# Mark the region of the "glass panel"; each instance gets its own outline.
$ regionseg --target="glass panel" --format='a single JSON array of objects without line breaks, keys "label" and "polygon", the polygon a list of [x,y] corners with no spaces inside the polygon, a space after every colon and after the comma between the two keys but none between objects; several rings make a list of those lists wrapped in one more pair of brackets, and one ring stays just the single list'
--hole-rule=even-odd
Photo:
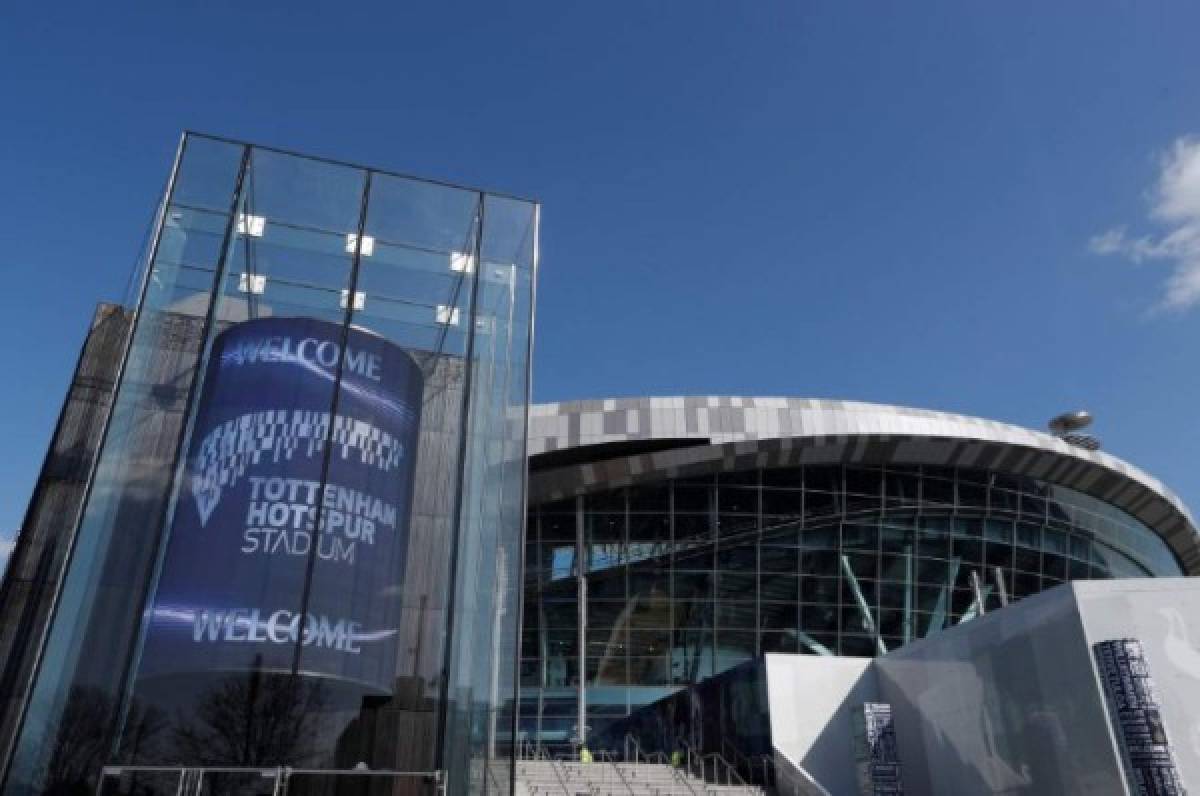
[{"label": "glass panel", "polygon": [[840,572],[840,554],[835,551],[815,551],[801,553],[801,574],[809,575],[832,576]]},{"label": "glass panel", "polygon": [[730,536],[741,535],[758,527],[758,519],[756,514],[720,514],[717,518],[719,536]]},{"label": "glass panel", "polygon": [[986,487],[960,480],[958,484],[958,506],[966,508],[983,509],[987,507],[987,491]]},{"label": "glass panel", "polygon": [[760,569],[764,572],[799,573],[799,558],[797,549],[788,547],[762,546],[760,550]]},{"label": "glass panel", "polygon": [[631,487],[628,492],[629,508],[630,512],[652,512],[667,513],[670,509],[670,487],[666,484],[651,484],[653,485]]},{"label": "glass panel", "polygon": [[[52,757],[66,775],[57,788],[94,791],[100,760],[87,755],[69,740],[77,734],[111,738],[145,594],[152,572],[191,388],[203,340],[214,281],[231,227],[244,148],[239,146],[189,138],[182,147],[172,186],[160,215],[157,242],[143,268],[144,286],[125,361],[65,575],[56,611],[10,765],[8,787],[37,792]],[[130,722],[158,720],[145,714],[130,715]],[[86,716],[87,727],[79,726],[79,716]]]},{"label": "glass panel", "polygon": [[805,490],[805,516],[816,518],[835,517],[841,514],[842,501],[840,493],[828,492],[820,490]]},{"label": "glass panel", "polygon": [[879,531],[878,526],[861,523],[845,523],[842,527],[842,543],[845,548],[862,549],[872,551],[877,550],[879,545]]},{"label": "glass panel", "polygon": [[1018,546],[1014,550],[1014,559],[1013,566],[1018,570],[1030,573],[1036,573],[1040,572],[1041,555],[1039,551],[1032,550]]},{"label": "glass panel", "polygon": [[998,544],[989,542],[986,547],[986,566],[990,570],[996,567],[1002,567],[1009,570],[1013,565],[1013,547],[1006,544]]},{"label": "glass panel", "polygon": [[764,487],[791,489],[802,489],[803,483],[804,469],[797,467],[779,468],[764,469],[761,473],[761,482]]},{"label": "glass panel", "polygon": [[922,482],[922,503],[926,505],[934,505],[953,506],[955,501],[954,483],[950,480],[932,477],[925,477]]},{"label": "glass panel", "polygon": [[839,579],[831,577],[803,577],[801,583],[801,592],[803,601],[807,603],[838,603],[840,595]]},{"label": "glass panel", "polygon": [[[353,258],[343,251],[346,234],[356,229],[366,179],[362,171],[275,153],[253,151],[248,160],[243,194],[213,313],[216,320],[204,359],[179,484],[191,484],[178,495],[164,535],[166,542],[137,668],[133,699],[173,714],[175,726],[155,744],[142,745],[128,762],[159,764],[200,759],[229,766],[246,760],[204,757],[209,748],[242,748],[257,762],[339,766],[336,760],[319,754],[337,743],[333,725],[317,717],[336,703],[338,686],[344,679],[391,682],[393,672],[362,674],[362,662],[378,662],[386,653],[361,652],[357,635],[393,628],[363,604],[309,598],[315,561],[334,561],[342,584],[374,580],[377,554],[387,561],[391,533],[382,514],[396,511],[388,494],[372,517],[340,504],[369,500],[371,477],[360,470],[329,478],[340,465],[329,440],[337,441],[341,417],[371,423],[372,410],[335,404],[335,384],[347,373],[370,382],[344,365],[347,348],[362,356],[360,370],[380,377],[370,342],[345,338],[338,298],[350,285]],[[255,718],[232,737],[224,714],[242,709]],[[319,661],[295,668],[301,646],[322,647]],[[412,471],[385,451],[377,466]],[[364,447],[347,438],[341,448],[362,461]]]},{"label": "glass panel", "polygon": [[1010,521],[997,519],[986,519],[984,525],[984,537],[990,541],[1011,543],[1013,534],[1013,526]]},{"label": "glass panel", "polygon": [[[348,558],[317,550],[306,612],[316,617],[367,617],[353,664],[341,664],[342,678],[326,678],[328,730],[337,733],[341,768],[363,761],[375,768],[434,768],[431,717],[405,716],[423,728],[423,742],[404,749],[372,749],[369,738],[392,731],[398,716],[412,709],[403,702],[414,689],[433,691],[438,678],[433,659],[419,660],[415,639],[435,638],[445,614],[454,493],[430,488],[429,481],[458,469],[457,450],[440,448],[435,440],[460,433],[463,391],[453,385],[461,377],[466,339],[454,324],[438,324],[435,307],[454,306],[466,317],[473,273],[451,270],[451,251],[469,250],[476,237],[477,197],[475,193],[372,173],[363,213],[352,218],[349,230],[336,229],[337,249],[356,266],[353,303],[338,293],[336,307],[349,321],[341,367],[336,413],[347,421],[345,438],[335,434],[327,472],[324,537],[342,538],[341,547],[370,558],[370,571],[357,561],[358,578],[347,577]],[[400,453],[391,466],[382,463],[363,471],[364,456],[353,445],[355,438],[396,443]],[[300,672],[328,670],[319,634],[299,655]],[[361,356],[368,351],[378,352],[378,369],[363,367]],[[330,501],[330,491],[345,499],[351,485],[354,500]],[[348,220],[331,213],[327,224]]]},{"label": "glass panel", "polygon": [[585,541],[584,554],[588,571],[597,571],[611,568],[627,561],[626,532],[626,514],[585,514]]},{"label": "glass panel", "polygon": [[599,513],[622,514],[626,511],[626,494],[624,489],[615,489],[584,495],[584,511],[588,513]]},{"label": "glass panel", "polygon": [[840,525],[834,524],[825,526],[805,529],[801,534],[801,543],[803,547],[810,549],[837,549],[840,544]]},{"label": "glass panel", "polygon": [[707,513],[715,510],[715,488],[709,479],[676,480],[673,491],[674,509],[676,513]]},{"label": "glass panel", "polygon": [[712,514],[675,514],[674,519],[674,536],[676,540],[710,537],[713,533],[715,518]]},{"label": "glass panel", "polygon": [[[466,430],[468,466],[464,475],[451,632],[452,653],[447,665],[447,716],[443,765],[449,772],[473,770],[496,758],[507,760],[506,777],[512,777],[512,725],[499,726],[502,716],[511,715],[516,696],[512,654],[515,617],[520,614],[516,591],[521,525],[519,518],[524,509],[525,451],[533,288],[537,239],[536,206],[527,202],[487,195],[483,197],[476,283],[477,300],[473,301],[466,363],[471,390]],[[461,775],[451,779],[452,790],[464,791]]]},{"label": "glass panel", "polygon": [[918,494],[920,481],[917,475],[913,473],[907,473],[890,471],[885,473],[884,483],[885,487],[885,499],[890,504],[916,504],[918,500]]},{"label": "glass panel", "polygon": [[1064,555],[1068,552],[1067,545],[1067,536],[1065,533],[1051,529],[1045,529],[1043,535],[1045,550],[1058,554]]},{"label": "glass panel", "polygon": [[758,511],[758,505],[759,489],[722,485],[718,491],[719,498],[718,509],[722,514],[746,514],[755,515]]},{"label": "glass panel", "polygon": [[752,571],[744,573],[720,572],[717,576],[717,597],[723,599],[729,598],[754,600],[756,595],[757,578]]},{"label": "glass panel", "polygon": [[762,511],[764,515],[787,516],[804,516],[804,494],[801,490],[764,488],[762,495]]},{"label": "glass panel", "polygon": [[758,595],[763,601],[784,602],[796,602],[799,598],[799,579],[796,575],[773,574],[769,575],[765,574],[759,577],[759,588]]}]

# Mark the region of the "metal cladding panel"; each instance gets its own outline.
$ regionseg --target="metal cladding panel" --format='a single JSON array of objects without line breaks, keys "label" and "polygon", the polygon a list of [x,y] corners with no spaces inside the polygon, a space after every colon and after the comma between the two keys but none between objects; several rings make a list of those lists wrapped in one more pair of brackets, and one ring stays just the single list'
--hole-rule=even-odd
[{"label": "metal cladding panel", "polygon": [[[779,464],[857,462],[988,468],[1033,477],[1074,488],[1115,505],[1154,529],[1165,539],[1188,572],[1200,574],[1200,535],[1186,506],[1157,479],[1108,453],[1081,449],[1049,434],[984,419],[930,410],[848,401],[769,397],[690,396],[649,398],[649,418],[604,436],[606,442],[687,438],[708,440],[715,450],[694,447],[659,452],[634,473],[627,458],[608,450],[621,477],[652,480],[683,472],[698,473],[702,462],[715,469],[726,457],[725,444],[744,454],[744,443],[753,442],[760,451],[783,450]],[[531,428],[529,454],[584,446],[594,441],[580,436],[581,417],[600,408],[614,413],[642,406],[645,399],[614,399],[539,405],[532,410],[536,416],[561,421]],[[564,496],[606,486],[600,479],[582,480],[583,466],[535,472],[530,481],[530,499],[535,502],[549,495]]]}]

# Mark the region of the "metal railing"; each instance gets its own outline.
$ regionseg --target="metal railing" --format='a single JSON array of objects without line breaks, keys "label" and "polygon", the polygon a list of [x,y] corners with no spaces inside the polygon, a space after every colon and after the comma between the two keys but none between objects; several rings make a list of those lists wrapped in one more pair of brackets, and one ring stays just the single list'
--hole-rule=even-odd
[{"label": "metal railing", "polygon": [[743,787],[747,784],[734,766],[718,753],[713,753],[701,756],[703,777],[706,781],[714,784],[731,786],[735,785]]},{"label": "metal railing", "polygon": [[[97,796],[106,796],[123,793],[126,787],[131,787],[137,775],[174,775],[177,779],[177,785],[162,792],[161,796],[202,796],[207,780],[222,776],[257,778],[261,781],[270,781],[272,796],[286,796],[293,779],[322,777],[331,779],[370,778],[411,779],[432,785],[438,796],[445,796],[446,780],[443,771],[405,771],[363,768],[345,769],[302,768],[288,766],[266,767],[197,767],[130,765],[116,765],[102,767],[97,786]],[[153,794],[153,790],[136,789],[140,795]]]},{"label": "metal railing", "polygon": [[685,753],[689,772],[706,782],[718,785],[728,785],[747,786],[746,782],[732,765],[720,754],[715,752],[706,754],[698,752],[685,742],[680,741],[679,744],[683,749]]},{"label": "metal railing", "polygon": [[[624,739],[624,745],[625,761],[639,763],[643,762],[665,764],[669,763],[669,759],[663,751],[645,752],[636,737],[627,732]],[[630,759],[632,750],[632,760]]]},{"label": "metal railing", "polygon": [[740,770],[744,767],[746,783],[771,787],[774,782],[774,759],[769,755],[763,755],[749,756],[743,753],[728,738],[722,737],[722,751]]},{"label": "metal railing", "polygon": [[521,742],[519,749],[519,759],[524,760],[551,760],[552,757],[547,749],[540,744],[536,744],[531,741],[526,740]]},{"label": "metal railing", "polygon": [[[660,751],[648,753],[643,750],[639,741],[632,734],[626,733],[624,740],[625,761],[639,763],[644,761],[667,765],[672,774],[673,781],[682,786],[693,796],[701,796],[690,782],[690,777],[680,770],[664,752]],[[662,789],[655,789],[656,796],[661,796]]]}]

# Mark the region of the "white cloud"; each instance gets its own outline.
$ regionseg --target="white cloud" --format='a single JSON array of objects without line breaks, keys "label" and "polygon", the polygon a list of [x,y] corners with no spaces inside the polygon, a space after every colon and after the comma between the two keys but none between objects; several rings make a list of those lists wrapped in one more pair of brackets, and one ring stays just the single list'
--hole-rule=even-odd
[{"label": "white cloud", "polygon": [[1161,159],[1159,175],[1153,192],[1149,219],[1161,227],[1160,234],[1130,237],[1125,226],[1115,227],[1089,240],[1090,251],[1101,255],[1122,255],[1139,264],[1149,261],[1164,261],[1172,266],[1172,273],[1166,278],[1159,306],[1163,309],[1181,311],[1200,304],[1200,138],[1188,136],[1177,139]]}]

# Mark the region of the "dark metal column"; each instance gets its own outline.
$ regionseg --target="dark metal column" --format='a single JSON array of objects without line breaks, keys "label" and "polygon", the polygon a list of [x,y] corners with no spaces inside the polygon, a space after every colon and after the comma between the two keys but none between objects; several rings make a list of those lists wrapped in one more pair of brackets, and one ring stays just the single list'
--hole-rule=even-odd
[{"label": "dark metal column", "polygon": [[586,718],[587,636],[587,570],[589,562],[586,553],[587,549],[584,526],[584,497],[576,495],[576,546],[578,606],[578,653],[579,659],[578,674],[577,737],[581,748],[586,744],[587,736]]}]

